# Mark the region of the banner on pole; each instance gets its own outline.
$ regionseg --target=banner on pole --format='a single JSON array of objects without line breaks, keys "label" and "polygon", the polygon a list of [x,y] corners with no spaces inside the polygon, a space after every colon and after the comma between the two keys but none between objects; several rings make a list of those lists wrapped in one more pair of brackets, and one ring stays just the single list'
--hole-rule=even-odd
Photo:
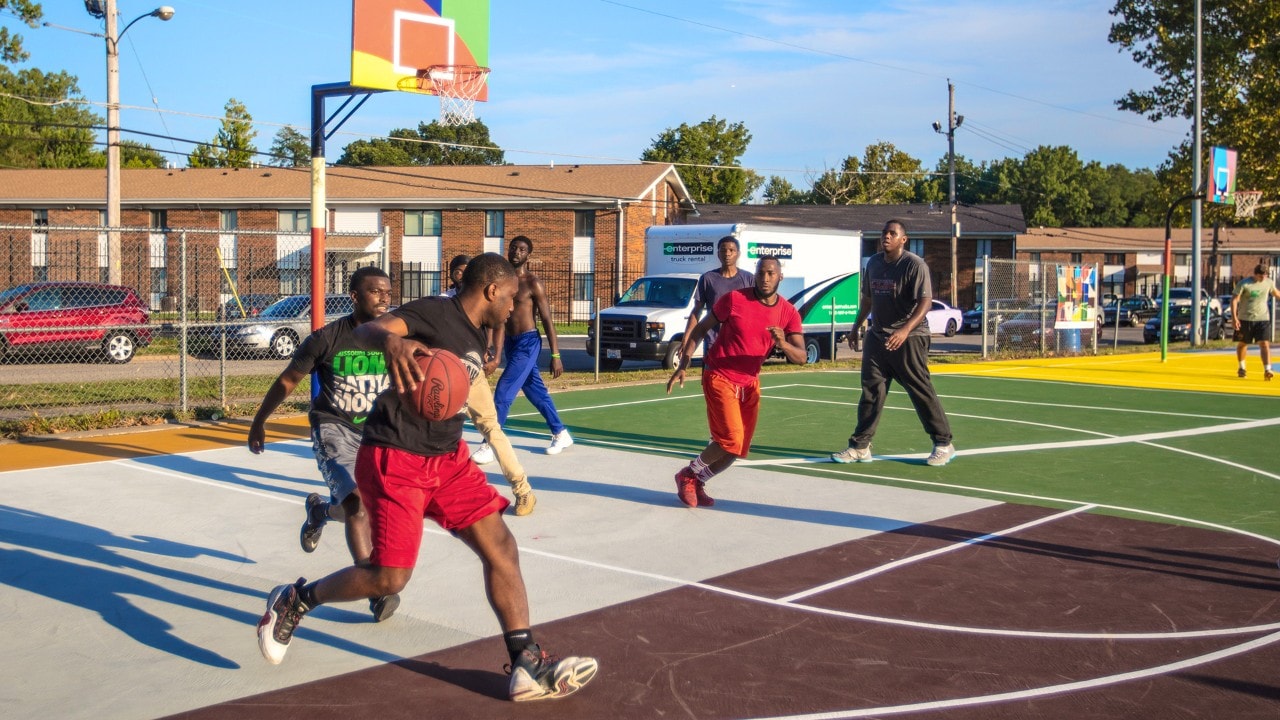
[{"label": "banner on pole", "polygon": [[1212,164],[1210,178],[1209,199],[1215,203],[1231,205],[1235,205],[1237,150],[1223,147],[1213,147],[1211,153]]},{"label": "banner on pole", "polygon": [[1089,266],[1058,265],[1057,270],[1057,289],[1058,299],[1054,329],[1083,329],[1096,328],[1097,319],[1095,267]]}]

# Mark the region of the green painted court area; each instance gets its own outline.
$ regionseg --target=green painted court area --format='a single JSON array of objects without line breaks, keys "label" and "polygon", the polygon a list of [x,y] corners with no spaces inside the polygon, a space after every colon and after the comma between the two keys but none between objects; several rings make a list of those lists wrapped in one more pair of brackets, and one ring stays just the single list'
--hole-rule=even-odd
[{"label": "green painted court area", "polygon": [[[859,377],[856,371],[765,373],[761,418],[747,464],[765,464],[783,471],[983,497],[1015,503],[1061,507],[1097,505],[1096,511],[1151,521],[1226,527],[1280,540],[1280,406],[1273,397],[935,373],[935,385],[950,418],[959,456],[941,469],[923,465],[931,446],[904,391],[892,389],[872,448],[875,462],[840,466],[827,460],[829,453],[844,448],[855,421]],[[672,474],[708,440],[701,388],[696,377],[667,397],[663,384],[556,393],[556,404],[578,442],[637,451],[636,462],[651,465],[655,473]],[[545,435],[547,426],[520,396],[507,423],[511,431]],[[707,485],[713,497],[733,498],[733,468]]]}]

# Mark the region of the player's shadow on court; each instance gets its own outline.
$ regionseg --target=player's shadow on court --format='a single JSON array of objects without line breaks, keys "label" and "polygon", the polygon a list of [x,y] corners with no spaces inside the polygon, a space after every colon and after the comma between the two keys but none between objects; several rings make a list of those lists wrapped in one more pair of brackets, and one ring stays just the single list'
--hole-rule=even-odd
[{"label": "player's shadow on court", "polygon": [[[206,461],[190,455],[171,455],[133,459],[137,464],[212,481],[270,493],[305,498],[308,493],[316,491],[320,484],[318,471],[307,475],[288,475],[256,469],[253,464],[259,456],[251,456],[246,449],[246,464],[232,464]],[[310,469],[315,470],[314,455],[309,447],[303,448],[275,444],[268,446],[267,453],[283,452],[289,455],[295,455],[295,450],[301,451],[311,462]],[[282,487],[280,483],[296,486],[296,490]]]},{"label": "player's shadow on court", "polygon": [[[173,634],[171,623],[134,605],[129,598],[145,598],[169,605],[225,618],[247,628],[256,625],[267,592],[131,558],[130,553],[146,553],[182,559],[207,557],[239,563],[253,563],[246,557],[168,540],[144,536],[123,537],[95,527],[34,512],[0,505],[0,524],[4,543],[18,547],[11,549],[0,547],[0,583],[97,613],[107,623],[139,643],[213,668],[236,669],[240,665],[216,652],[193,644]],[[302,626],[296,636],[386,663],[395,660],[397,656]],[[176,592],[142,576],[150,576],[244,597],[251,611],[206,600],[196,593]],[[317,609],[316,616],[335,622],[370,622],[369,616],[339,608]]]},{"label": "player's shadow on court", "polygon": [[471,668],[454,668],[445,666],[435,662],[412,658],[398,661],[393,664],[421,675],[435,679],[484,696],[504,701],[508,699],[509,689],[509,676],[496,672]]},{"label": "player's shadow on court", "polygon": [[[753,502],[717,498],[714,511],[734,513],[766,518],[882,532],[902,528],[910,524],[899,520],[824,509],[789,507]],[[558,477],[530,476],[529,481],[535,491],[544,490],[552,492],[573,493],[613,499],[659,507],[686,508],[676,496],[674,484],[669,492],[628,485],[619,485]],[[508,487],[501,475],[490,475],[490,483],[499,487]]]}]

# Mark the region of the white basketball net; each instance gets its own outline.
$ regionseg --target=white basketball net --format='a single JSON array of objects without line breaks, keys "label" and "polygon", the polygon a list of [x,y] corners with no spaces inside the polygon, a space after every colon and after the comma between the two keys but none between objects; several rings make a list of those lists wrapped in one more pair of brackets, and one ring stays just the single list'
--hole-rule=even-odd
[{"label": "white basketball net", "polygon": [[475,121],[475,101],[485,85],[490,68],[478,66],[434,66],[425,71],[426,79],[440,100],[441,106],[440,122],[444,125],[454,126],[468,124]]},{"label": "white basketball net", "polygon": [[1260,191],[1237,191],[1235,194],[1235,217],[1240,218],[1248,218],[1253,217],[1258,206],[1263,193]]}]

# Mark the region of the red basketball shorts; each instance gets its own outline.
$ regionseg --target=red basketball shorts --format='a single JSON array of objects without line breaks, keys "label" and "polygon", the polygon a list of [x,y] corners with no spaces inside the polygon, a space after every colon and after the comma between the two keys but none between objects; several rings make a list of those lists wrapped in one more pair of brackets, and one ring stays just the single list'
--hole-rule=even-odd
[{"label": "red basketball shorts", "polygon": [[704,371],[702,378],[702,387],[706,405],[709,429],[713,440],[725,451],[735,456],[745,458],[749,451],[757,422],[760,398],[758,377],[749,385],[736,385],[713,371]]},{"label": "red basketball shorts", "polygon": [[451,531],[467,527],[490,514],[503,511],[509,504],[487,481],[487,477],[470,459],[470,451],[465,442],[459,441],[457,449],[450,455],[422,456],[400,449],[362,444],[356,459],[356,482],[369,520],[373,547],[371,558],[372,564],[385,567],[414,568],[418,556],[423,532],[423,518],[430,518],[443,528]]}]

